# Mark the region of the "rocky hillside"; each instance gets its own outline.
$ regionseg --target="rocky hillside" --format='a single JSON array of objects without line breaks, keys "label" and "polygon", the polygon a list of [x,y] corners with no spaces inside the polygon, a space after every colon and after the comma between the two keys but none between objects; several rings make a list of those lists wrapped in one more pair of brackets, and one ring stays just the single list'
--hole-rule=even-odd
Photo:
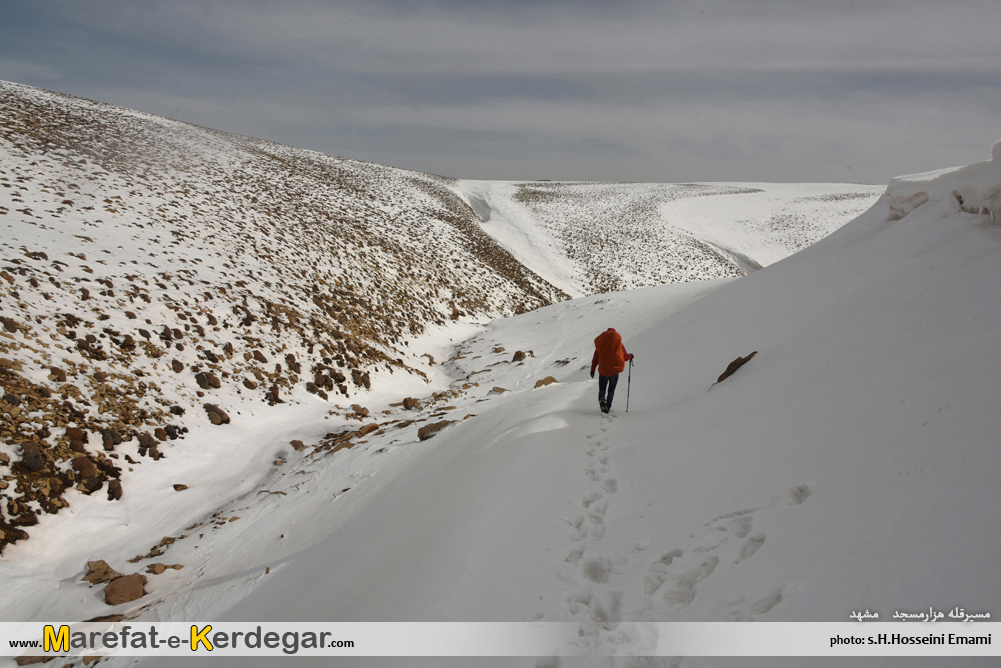
[{"label": "rocky hillside", "polygon": [[[546,232],[560,244],[562,252],[580,267],[579,288],[587,295],[664,284],[740,276],[809,246],[867,210],[882,192],[882,187],[851,184],[813,185],[815,193],[789,197],[773,184],[661,184],[532,182],[519,184],[513,197],[530,211]],[[693,199],[712,198],[718,202],[718,222],[732,228],[726,237],[747,239],[750,247],[741,249],[723,245],[711,239],[688,217]],[[716,235],[722,230],[714,224]]]},{"label": "rocky hillside", "polygon": [[[423,361],[408,343],[430,327],[459,319],[488,319],[524,312],[566,297],[522,265],[481,230],[471,209],[450,190],[448,179],[291,148],[15,84],[0,82],[0,382],[0,547],[23,538],[39,514],[66,507],[65,489],[120,498],[122,470],[166,455],[171,440],[182,438],[192,420],[226,423],[238,405],[271,405],[296,401],[336,401],[393,373],[420,374]],[[139,460],[114,452],[122,441],[139,441]]]}]

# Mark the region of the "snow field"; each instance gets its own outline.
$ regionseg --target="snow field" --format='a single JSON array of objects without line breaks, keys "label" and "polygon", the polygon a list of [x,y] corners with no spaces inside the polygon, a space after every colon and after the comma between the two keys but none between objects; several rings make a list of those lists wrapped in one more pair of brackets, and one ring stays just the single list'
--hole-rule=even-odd
[{"label": "snow field", "polygon": [[[69,490],[70,508],[41,517],[30,538],[4,552],[4,619],[83,618],[115,613],[138,619],[256,621],[573,621],[581,630],[567,654],[583,651],[589,656],[487,661],[497,666],[798,665],[802,663],[644,657],[657,640],[624,621],[846,621],[853,610],[926,610],[929,606],[995,612],[1001,535],[997,512],[999,363],[992,351],[1001,322],[998,227],[994,223],[995,164],[900,180],[859,218],[792,256],[788,253],[839,226],[823,213],[831,202],[845,215],[874,195],[871,188],[842,186],[581,184],[451,184],[510,255],[565,292],[660,282],[676,267],[725,278],[584,296],[483,325],[469,322],[493,308],[514,313],[518,304],[485,300],[482,311],[451,321],[447,296],[431,305],[443,323],[381,345],[426,375],[381,372],[371,390],[354,387],[351,399],[371,409],[369,420],[297,389],[288,404],[266,409],[228,387],[220,395],[237,419],[219,428],[195,420],[162,460],[127,471],[125,497],[115,503]],[[24,239],[55,249],[72,277],[87,278],[68,234],[80,227],[118,262],[167,249],[172,260],[208,261],[212,252],[172,243],[150,228],[114,235],[86,214],[45,210],[49,187],[21,184],[1,205]],[[629,413],[624,413],[628,379],[621,377],[611,416],[600,415],[588,369],[595,335],[616,326],[635,355]],[[122,572],[141,571],[156,562],[184,566],[150,578],[144,598],[112,608],[81,578],[90,559],[105,559]],[[382,180],[424,202],[432,183],[350,162],[359,199]],[[81,306],[57,291],[52,301],[20,285],[16,302],[40,329],[48,314]],[[663,249],[684,235],[683,250],[647,275],[617,261],[625,248]],[[245,247],[237,265],[251,277],[246,303],[282,299],[278,289],[259,284],[270,265]],[[363,260],[344,269],[374,294],[391,281],[374,275],[389,253],[363,244]],[[627,242],[567,232],[584,218],[610,220]],[[386,201],[364,206],[372,230],[401,212]],[[378,427],[336,450],[327,436],[371,422]],[[374,658],[337,665],[457,665],[434,659],[393,662]],[[730,360],[756,350],[757,355],[729,379],[713,384]],[[150,319],[173,317],[164,294],[151,289]],[[140,201],[116,176],[102,185],[131,207]],[[166,401],[192,400],[193,385],[181,381],[163,393]],[[856,661],[850,665],[942,665],[938,659]],[[268,146],[268,160],[306,159],[305,152]],[[420,425],[454,420],[430,440],[418,440]],[[235,279],[233,266],[221,265],[197,280]],[[99,277],[122,279],[97,261],[80,260]],[[477,285],[490,295],[493,278],[475,268]],[[385,237],[401,245],[409,229],[402,223]],[[45,377],[41,357],[31,357],[27,373]],[[315,157],[314,167],[336,169],[340,159]],[[424,399],[413,411],[397,405],[405,395]],[[107,220],[127,222],[112,198]],[[125,443],[116,454],[139,458],[135,443]],[[423,229],[430,239],[451,226],[434,223]],[[285,331],[274,339],[285,346],[302,344]],[[249,658],[239,665],[271,665],[271,660]],[[158,372],[155,361],[142,361],[141,371]],[[5,341],[34,345],[18,332]],[[8,255],[20,255],[17,243],[5,241]],[[130,325],[117,311],[108,323]],[[208,201],[194,198],[186,216]],[[559,382],[535,388],[548,375]]]}]

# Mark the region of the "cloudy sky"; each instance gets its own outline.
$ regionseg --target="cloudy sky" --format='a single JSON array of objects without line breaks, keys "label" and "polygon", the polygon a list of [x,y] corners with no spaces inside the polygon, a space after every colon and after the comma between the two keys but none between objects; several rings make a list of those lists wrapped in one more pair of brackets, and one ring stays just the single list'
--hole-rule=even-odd
[{"label": "cloudy sky", "polygon": [[996,0],[449,0],[155,0],[5,0],[0,8],[0,78],[126,106],[201,125],[339,155],[462,178],[636,181],[839,181],[884,183],[893,176],[989,159],[991,144],[1001,137],[1001,3]]}]

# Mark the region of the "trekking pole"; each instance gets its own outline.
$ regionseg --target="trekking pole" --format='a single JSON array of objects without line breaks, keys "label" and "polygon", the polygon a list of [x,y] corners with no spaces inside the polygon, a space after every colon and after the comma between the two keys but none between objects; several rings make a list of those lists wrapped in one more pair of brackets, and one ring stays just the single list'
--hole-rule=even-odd
[{"label": "trekking pole", "polygon": [[630,391],[631,385],[631,371],[633,363],[632,358],[629,361],[629,370],[627,378],[627,397],[626,412],[628,412],[629,400]]}]

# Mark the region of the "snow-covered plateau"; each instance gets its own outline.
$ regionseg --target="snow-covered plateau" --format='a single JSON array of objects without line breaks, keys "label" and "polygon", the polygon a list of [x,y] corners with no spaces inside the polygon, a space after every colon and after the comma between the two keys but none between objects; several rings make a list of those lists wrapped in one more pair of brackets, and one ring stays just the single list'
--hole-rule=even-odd
[{"label": "snow-covered plateau", "polygon": [[[1001,360],[992,349],[1001,327],[1001,226],[996,224],[1001,158],[964,168],[897,179],[887,188],[844,184],[663,184],[507,183],[446,179],[282,147],[12,84],[0,84],[0,251],[0,377],[3,381],[0,621],[81,620],[111,615],[146,621],[558,621],[580,627],[564,658],[294,658],[299,666],[940,666],[942,658],[769,659],[646,656],[653,638],[629,635],[625,621],[844,622],[856,611],[951,609],[999,613]],[[600,414],[590,368],[594,337],[616,327],[636,361],[620,378],[610,415]],[[145,574],[141,597],[109,606],[103,585],[82,581],[99,559],[121,574]],[[274,658],[184,659],[184,665],[273,665]],[[174,665],[179,660],[116,658],[99,665]],[[716,382],[731,361],[757,353],[728,379]],[[948,660],[948,666],[996,665],[995,659]]]}]

